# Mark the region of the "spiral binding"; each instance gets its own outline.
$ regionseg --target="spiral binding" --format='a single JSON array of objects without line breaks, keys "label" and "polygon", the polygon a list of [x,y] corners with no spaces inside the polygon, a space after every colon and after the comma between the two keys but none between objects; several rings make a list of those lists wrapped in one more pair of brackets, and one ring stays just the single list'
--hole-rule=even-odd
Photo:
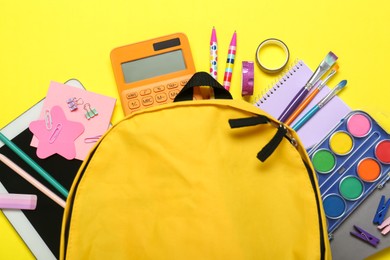
[{"label": "spiral binding", "polygon": [[267,87],[261,91],[261,92],[256,98],[255,104],[258,108],[259,107],[275,92],[281,87],[283,87],[284,83],[291,77],[296,73],[296,71],[300,69],[303,65],[303,61],[298,59],[294,61],[294,62],[289,68],[284,71],[283,75],[274,81]]}]

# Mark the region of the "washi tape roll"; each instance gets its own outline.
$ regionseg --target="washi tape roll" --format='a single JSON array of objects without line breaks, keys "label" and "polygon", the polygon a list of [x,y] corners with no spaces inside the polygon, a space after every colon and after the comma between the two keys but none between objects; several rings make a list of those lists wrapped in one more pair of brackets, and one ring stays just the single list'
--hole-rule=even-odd
[{"label": "washi tape roll", "polygon": [[251,61],[243,61],[242,64],[242,96],[253,95],[254,87],[254,63]]},{"label": "washi tape roll", "polygon": [[[262,42],[258,47],[256,51],[256,59],[257,63],[262,70],[268,73],[276,73],[282,71],[285,66],[287,65],[290,55],[289,50],[286,44],[282,41],[278,39],[274,38],[269,38]],[[270,45],[274,45],[281,48],[284,52],[285,54],[285,58],[282,64],[275,67],[272,67],[268,65],[265,65],[263,61],[260,56],[260,51],[265,47]]]}]

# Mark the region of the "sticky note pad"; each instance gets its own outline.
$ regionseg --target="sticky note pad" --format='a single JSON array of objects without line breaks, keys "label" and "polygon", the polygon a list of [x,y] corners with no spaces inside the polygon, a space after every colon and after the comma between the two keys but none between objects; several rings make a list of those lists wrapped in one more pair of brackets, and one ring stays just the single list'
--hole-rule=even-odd
[{"label": "sticky note pad", "polygon": [[[76,159],[83,160],[88,154],[91,149],[95,144],[89,140],[102,136],[108,129],[116,101],[115,98],[110,97],[82,89],[70,86],[60,83],[52,81],[49,87],[40,117],[36,119],[42,123],[42,127],[39,131],[41,133],[47,130],[48,132],[46,137],[55,137],[56,133],[52,133],[59,123],[62,127],[58,133],[61,136],[61,130],[66,130],[67,133],[71,135],[76,132],[78,137],[74,140],[75,150],[75,155],[71,154],[71,150],[62,149],[63,153],[58,153],[68,159]],[[38,147],[40,141],[35,134],[31,142],[31,146]],[[73,125],[73,130],[65,129],[63,123],[66,122],[78,123]],[[62,113],[66,120],[61,120],[64,122],[55,122],[60,114],[62,119]],[[40,153],[41,157],[49,156],[47,149],[45,149],[45,153]],[[60,147],[60,143],[52,142],[57,145],[55,151],[61,151]],[[43,123],[48,124],[46,129],[43,128]],[[49,152],[53,155],[53,150]],[[82,126],[84,130],[81,131]]]}]

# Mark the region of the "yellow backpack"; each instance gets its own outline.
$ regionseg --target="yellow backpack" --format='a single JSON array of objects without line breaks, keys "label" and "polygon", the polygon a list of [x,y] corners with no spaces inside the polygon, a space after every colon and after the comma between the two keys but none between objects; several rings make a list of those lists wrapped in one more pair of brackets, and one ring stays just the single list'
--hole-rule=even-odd
[{"label": "yellow backpack", "polygon": [[273,259],[330,259],[331,255],[325,219],[315,173],[305,150],[295,132],[258,108],[246,102],[231,99],[191,100],[194,86],[212,86],[216,97],[231,98],[230,94],[206,73],[200,72],[195,74],[176,98],[177,102],[142,110],[132,114],[113,126],[101,139],[80,168],[70,191],[63,219],[60,254],[62,259],[203,259]]}]

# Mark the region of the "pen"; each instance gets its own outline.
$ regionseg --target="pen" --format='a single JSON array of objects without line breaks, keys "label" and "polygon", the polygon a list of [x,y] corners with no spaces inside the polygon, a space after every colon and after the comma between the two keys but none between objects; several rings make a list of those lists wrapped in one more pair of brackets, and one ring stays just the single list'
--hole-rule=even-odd
[{"label": "pen", "polygon": [[226,90],[230,90],[230,87],[232,75],[234,64],[236,51],[237,41],[236,37],[236,32],[234,32],[234,33],[231,40],[228,52],[226,67],[224,75],[223,85]]},{"label": "pen", "polygon": [[313,90],[297,108],[290,116],[286,121],[285,124],[290,125],[299,115],[310,103],[314,98],[327,83],[330,79],[337,71],[339,67],[337,64],[334,67],[324,80],[325,81],[322,81],[318,87]]},{"label": "pen", "polygon": [[327,55],[317,68],[303,88],[300,89],[296,95],[287,106],[280,116],[279,116],[278,120],[284,123],[285,123],[288,118],[304,99],[309,92],[312,88],[318,81],[330,68],[336,61],[338,57],[333,53],[330,51]]},{"label": "pen", "polygon": [[217,76],[218,70],[217,72],[218,64],[218,48],[216,32],[215,27],[213,27],[210,42],[210,74],[213,78],[217,80]]},{"label": "pen", "polygon": [[68,191],[58,182],[48,173],[40,166],[30,157],[24,152],[15,144],[4,135],[0,132],[0,141],[2,142],[9,148],[14,152],[38,173],[55,188],[65,197],[69,196],[68,195]]},{"label": "pen", "polygon": [[51,199],[59,205],[64,208],[65,206],[65,201],[63,200],[58,196],[41,183],[13,162],[8,158],[2,154],[0,154],[0,161],[1,161],[19,175]]},{"label": "pen", "polygon": [[316,105],[311,109],[295,124],[292,127],[293,130],[297,131],[308,121],[324,106],[340,91],[346,86],[347,82],[346,80],[343,80],[330,92]]}]

